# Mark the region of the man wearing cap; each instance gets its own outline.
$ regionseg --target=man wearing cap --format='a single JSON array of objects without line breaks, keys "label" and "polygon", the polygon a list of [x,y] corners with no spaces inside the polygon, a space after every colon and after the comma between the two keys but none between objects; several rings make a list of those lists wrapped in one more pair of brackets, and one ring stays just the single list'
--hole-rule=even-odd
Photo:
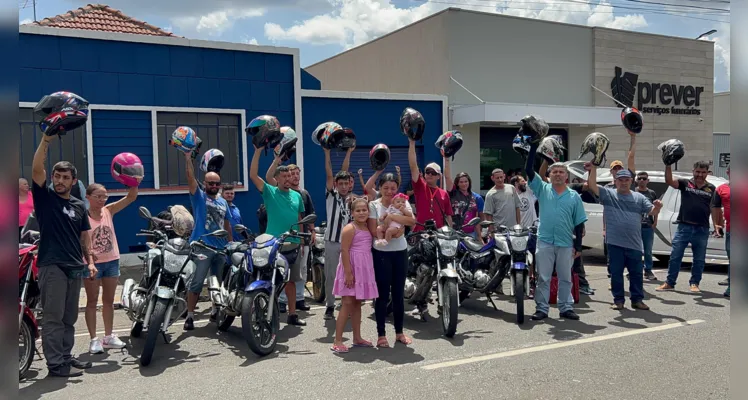
[{"label": "man wearing cap", "polygon": [[588,188],[593,194],[599,196],[603,208],[603,217],[614,234],[607,239],[607,243],[609,262],[609,272],[611,276],[611,287],[614,298],[613,310],[624,310],[625,298],[623,273],[624,267],[628,268],[630,279],[631,308],[642,310],[649,310],[648,306],[643,303],[644,294],[643,285],[643,243],[641,233],[641,214],[657,215],[663,204],[658,200],[652,202],[640,193],[631,190],[633,175],[631,171],[622,169],[615,174],[615,189],[599,186],[596,182],[596,167],[590,162],[585,163],[585,169],[589,171]]},{"label": "man wearing cap", "polygon": [[[446,225],[452,226],[452,209],[449,194],[438,185],[442,172],[440,166],[433,162],[426,165],[423,176],[418,167],[416,154],[415,141],[409,138],[409,149],[408,158],[412,177],[413,189],[416,201],[416,207],[418,211],[416,216],[418,224],[423,224],[428,220],[433,219],[438,229]],[[419,225],[415,225],[414,231],[419,231],[424,228]]]}]

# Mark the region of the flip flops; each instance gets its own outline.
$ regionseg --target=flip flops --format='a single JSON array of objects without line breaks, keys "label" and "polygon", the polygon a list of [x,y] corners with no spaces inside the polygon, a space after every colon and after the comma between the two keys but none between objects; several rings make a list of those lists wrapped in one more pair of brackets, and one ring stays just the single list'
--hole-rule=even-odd
[{"label": "flip flops", "polygon": [[366,348],[373,348],[374,346],[371,342],[364,340],[363,340],[359,342],[354,342],[352,345],[352,347]]},{"label": "flip flops", "polygon": [[340,344],[342,345],[334,345],[329,349],[332,351],[337,354],[342,353],[347,353],[349,352],[349,348],[344,345]]}]

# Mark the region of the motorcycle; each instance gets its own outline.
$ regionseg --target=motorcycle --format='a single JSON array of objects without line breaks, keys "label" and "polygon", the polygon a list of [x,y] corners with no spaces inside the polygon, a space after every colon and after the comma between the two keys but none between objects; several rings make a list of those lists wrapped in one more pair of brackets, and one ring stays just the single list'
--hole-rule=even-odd
[{"label": "motorcycle", "polygon": [[[229,299],[235,299],[229,303],[235,307],[234,312],[241,315],[243,335],[252,351],[261,356],[265,356],[273,352],[277,343],[277,334],[279,330],[279,320],[278,299],[289,279],[290,264],[286,257],[280,253],[282,245],[287,238],[293,237],[302,239],[310,237],[313,233],[296,232],[294,226],[313,224],[316,219],[316,214],[309,214],[291,227],[288,232],[276,237],[266,234],[258,235],[243,253],[237,252],[232,253],[232,264],[240,265],[235,273],[233,269],[228,273],[233,276],[227,279],[234,283],[227,290]],[[235,225],[235,230],[239,231],[240,227]]]},{"label": "motorcycle", "polygon": [[311,246],[311,252],[310,257],[307,257],[307,272],[308,282],[312,282],[312,289],[310,292],[311,297],[318,303],[324,302],[326,295],[325,278],[325,241],[324,237],[326,229],[326,221],[319,226],[315,228],[315,241],[313,246]]},{"label": "motorcycle", "polygon": [[249,251],[251,243],[255,240],[255,236],[242,224],[236,224],[233,229],[245,238],[240,242],[232,242],[227,245],[225,251],[227,261],[222,280],[219,284],[217,277],[212,275],[208,277],[211,301],[217,312],[215,320],[218,330],[227,332],[237,316],[241,315],[243,296],[238,295],[243,292],[248,278],[245,276],[248,272],[245,266],[245,254]]},{"label": "motorcycle", "polygon": [[[131,337],[139,337],[145,328],[147,332],[144,348],[140,358],[140,365],[147,366],[151,362],[158,334],[162,334],[165,343],[170,343],[165,331],[186,311],[187,289],[195,269],[194,258],[201,256],[193,251],[196,247],[219,251],[204,244],[201,239],[191,243],[180,237],[169,239],[165,231],[170,228],[167,224],[162,230],[141,230],[138,236],[158,237],[158,242],[147,242],[148,251],[143,259],[143,274],[138,284],[132,279],[127,279],[122,286],[121,304],[127,315],[133,323],[130,333]],[[150,222],[154,220],[149,210],[141,206],[139,210],[139,215]],[[202,236],[226,237],[229,233],[221,229]]]},{"label": "motorcycle", "polygon": [[28,230],[23,233],[19,246],[19,314],[18,318],[19,324],[19,379],[23,379],[32,364],[34,353],[39,354],[35,344],[40,335],[38,315],[41,311],[40,288],[38,282],[38,273],[37,260],[39,232]]},{"label": "motorcycle", "polygon": [[420,235],[420,239],[409,254],[409,261],[414,270],[406,277],[405,292],[405,297],[411,304],[416,304],[418,313],[424,321],[428,303],[432,301],[430,297],[434,282],[436,281],[438,297],[438,310],[441,314],[442,327],[445,335],[450,338],[455,335],[458,319],[458,309],[459,305],[458,290],[460,278],[456,270],[456,256],[459,240],[461,236],[459,232],[447,226],[437,229],[434,220],[428,220],[424,224],[416,223],[425,230],[408,234],[408,238]]},{"label": "motorcycle", "polygon": [[[457,257],[459,261],[457,271],[461,279],[459,290],[460,304],[469,297],[473,291],[486,294],[490,302],[492,302],[491,295],[498,285],[489,285],[496,274],[496,269],[492,275],[491,268],[492,264],[497,258],[494,253],[495,241],[493,235],[489,235],[482,243],[469,236],[463,236],[460,242]],[[478,218],[474,218],[466,226],[475,226],[479,231],[492,225],[492,221],[482,221]]]}]

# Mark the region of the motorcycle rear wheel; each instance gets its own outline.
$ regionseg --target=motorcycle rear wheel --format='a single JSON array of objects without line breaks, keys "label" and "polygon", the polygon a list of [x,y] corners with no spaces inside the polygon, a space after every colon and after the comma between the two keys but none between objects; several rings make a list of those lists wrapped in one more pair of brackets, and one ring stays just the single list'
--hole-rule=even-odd
[{"label": "motorcycle rear wheel", "polygon": [[242,329],[243,335],[248,345],[253,352],[260,356],[265,356],[273,352],[277,343],[277,334],[279,330],[279,313],[277,301],[273,307],[272,321],[268,322],[266,316],[271,299],[268,293],[264,291],[255,291],[245,295],[242,306]]},{"label": "motorcycle rear wheel", "polygon": [[229,329],[235,320],[235,316],[230,316],[226,314],[224,307],[220,307],[217,315],[216,320],[218,330],[225,332]]},{"label": "motorcycle rear wheel", "polygon": [[21,323],[19,334],[19,343],[24,347],[19,353],[19,379],[23,379],[27,373],[33,361],[33,357],[35,348],[35,342],[33,336],[31,327],[28,322],[24,319]]},{"label": "motorcycle rear wheel", "polygon": [[325,284],[326,280],[325,273],[325,269],[324,265],[318,263],[314,263],[311,268],[312,278],[312,296],[315,301],[319,303],[324,302],[326,295],[326,289]]},{"label": "motorcycle rear wheel", "polygon": [[165,318],[165,314],[170,300],[160,298],[156,298],[156,303],[151,314],[148,326],[146,338],[143,350],[140,359],[140,364],[143,366],[148,366],[151,362],[155,347],[157,338],[162,329],[162,325],[166,323]]},{"label": "motorcycle rear wheel", "polygon": [[441,319],[444,333],[446,337],[451,338],[455,335],[458,321],[458,294],[457,283],[455,279],[450,279],[443,282],[443,291],[444,301],[441,315]]},{"label": "motorcycle rear wheel", "polygon": [[513,289],[516,305],[516,318],[517,324],[523,324],[525,317],[524,309],[525,287],[525,280],[523,271],[519,271],[514,273],[513,285]]}]

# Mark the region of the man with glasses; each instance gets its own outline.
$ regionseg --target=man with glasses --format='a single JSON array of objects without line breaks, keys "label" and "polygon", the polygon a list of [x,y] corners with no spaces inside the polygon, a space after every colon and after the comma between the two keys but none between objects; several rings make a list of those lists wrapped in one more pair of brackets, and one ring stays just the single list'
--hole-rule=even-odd
[{"label": "man with glasses", "polygon": [[[658,220],[658,215],[643,214],[641,224],[641,234],[643,243],[644,261],[644,278],[651,281],[658,280],[652,270],[653,266],[653,257],[652,253],[654,236],[654,229],[656,228]],[[636,180],[636,192],[642,194],[653,204],[657,198],[656,192],[647,187],[649,181],[647,172],[638,172]]]},{"label": "man with glasses", "polygon": [[[440,228],[446,224],[452,227],[452,210],[450,198],[448,193],[438,185],[441,178],[441,167],[437,164],[433,162],[426,165],[423,176],[421,173],[417,163],[415,141],[409,138],[409,151],[408,156],[409,164],[412,176],[413,189],[416,201],[416,208],[419,210],[416,216],[418,224],[423,224],[428,220],[432,219],[436,222],[436,227]],[[421,225],[416,225],[413,230],[417,232],[423,229]]]},{"label": "man with glasses", "polygon": [[[192,152],[185,152],[185,166],[194,223],[194,227],[189,241],[203,240],[207,245],[217,248],[224,248],[228,242],[233,240],[230,221],[229,206],[226,200],[218,195],[222,185],[220,177],[216,172],[207,172],[204,177],[203,184],[204,190],[199,187],[194,171]],[[206,249],[196,249],[197,257],[193,258],[195,265],[195,271],[190,284],[187,301],[187,317],[184,324],[184,330],[194,330],[194,310],[197,304],[204,282],[210,270],[212,275],[220,277],[225,260],[225,256]],[[223,228],[229,233],[228,238],[221,238],[209,236],[201,237],[204,235]],[[210,317],[211,321],[215,320],[217,312],[214,305]]]}]

